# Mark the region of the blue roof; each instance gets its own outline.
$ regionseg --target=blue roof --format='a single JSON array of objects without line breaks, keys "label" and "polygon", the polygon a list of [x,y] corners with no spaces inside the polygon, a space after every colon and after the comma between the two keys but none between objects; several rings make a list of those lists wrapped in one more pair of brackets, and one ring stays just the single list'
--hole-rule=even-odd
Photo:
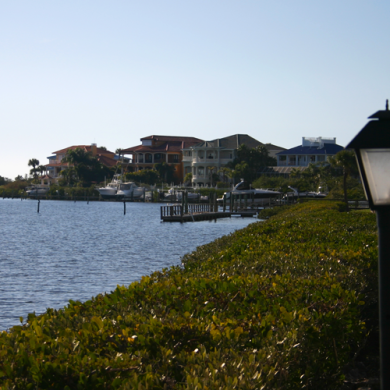
[{"label": "blue roof", "polygon": [[292,155],[290,154],[299,155],[334,155],[338,153],[340,151],[344,149],[345,148],[341,146],[336,144],[325,144],[322,148],[306,146],[297,146],[293,148],[277,153],[277,155]]}]

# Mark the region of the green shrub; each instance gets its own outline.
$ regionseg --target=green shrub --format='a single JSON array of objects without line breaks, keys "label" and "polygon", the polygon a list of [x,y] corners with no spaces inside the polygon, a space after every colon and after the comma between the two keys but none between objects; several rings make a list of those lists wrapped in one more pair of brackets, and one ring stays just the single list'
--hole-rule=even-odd
[{"label": "green shrub", "polygon": [[273,216],[285,211],[288,207],[292,207],[288,205],[285,205],[283,206],[268,208],[266,208],[259,210],[258,214],[258,218],[261,219],[267,219]]},{"label": "green shrub", "polygon": [[3,388],[100,389],[319,389],[337,389],[344,385],[344,367],[354,359],[358,359],[369,334],[376,325],[377,311],[377,243],[375,218],[373,214],[360,212],[340,213],[333,202],[310,202],[285,209],[265,222],[253,223],[246,228],[201,247],[183,258],[183,265],[156,272],[127,287],[119,286],[111,294],[100,295],[86,302],[71,301],[63,310],[48,309],[44,315],[29,314],[26,324],[18,326],[0,334],[0,382]]},{"label": "green shrub", "polygon": [[216,184],[217,188],[220,189],[230,189],[230,187],[229,183],[221,182],[223,181],[218,181]]}]

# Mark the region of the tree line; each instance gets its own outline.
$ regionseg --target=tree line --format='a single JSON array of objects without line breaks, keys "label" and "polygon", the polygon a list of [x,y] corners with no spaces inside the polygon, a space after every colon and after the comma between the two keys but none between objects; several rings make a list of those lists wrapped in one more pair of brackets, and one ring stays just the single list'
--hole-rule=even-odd
[{"label": "tree line", "polygon": [[[292,169],[289,177],[260,175],[263,168],[276,165],[276,159],[269,156],[268,150],[263,146],[251,149],[242,144],[238,149],[235,159],[217,171],[215,167],[209,167],[210,181],[212,186],[228,187],[233,183],[237,183],[242,179],[251,183],[253,188],[272,188],[287,192],[290,186],[295,187],[301,191],[316,191],[320,190],[330,192],[332,196],[339,198],[343,197],[345,201],[349,198],[364,198],[363,190],[359,179],[355,156],[352,151],[343,150],[323,163],[311,164],[303,170],[296,168]],[[128,166],[120,160],[115,167],[110,168],[100,163],[96,157],[80,148],[68,151],[62,162],[69,164],[61,173],[60,186],[85,186],[111,179],[116,171],[120,170],[126,180],[140,183],[151,184],[173,181],[174,168],[165,162],[154,165],[153,169],[146,169],[135,172],[127,172]],[[31,176],[35,182],[47,172],[47,168],[40,164],[39,160],[33,158],[28,161]],[[187,174],[184,178],[183,183],[191,185],[192,174]],[[13,181],[0,176],[0,185],[5,185]],[[20,181],[24,177],[18,176],[14,181]],[[116,151],[121,156],[121,149]]]}]

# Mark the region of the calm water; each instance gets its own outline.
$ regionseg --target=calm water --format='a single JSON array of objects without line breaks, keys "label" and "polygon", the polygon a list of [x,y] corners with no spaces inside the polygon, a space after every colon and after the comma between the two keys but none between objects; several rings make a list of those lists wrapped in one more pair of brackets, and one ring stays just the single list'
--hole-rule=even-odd
[{"label": "calm water", "polygon": [[102,202],[90,202],[40,201],[40,214],[37,214],[37,200],[20,200],[0,199],[0,331],[20,323],[18,318],[31,312],[42,313],[48,308],[61,308],[68,304],[69,299],[84,301],[100,293],[113,291],[117,285],[127,285],[157,270],[179,264],[183,255],[194,250],[199,246],[244,227],[257,219],[236,217],[211,221],[205,221],[193,223],[161,223],[160,218],[160,204],[127,203],[127,212],[124,216],[122,203]]}]

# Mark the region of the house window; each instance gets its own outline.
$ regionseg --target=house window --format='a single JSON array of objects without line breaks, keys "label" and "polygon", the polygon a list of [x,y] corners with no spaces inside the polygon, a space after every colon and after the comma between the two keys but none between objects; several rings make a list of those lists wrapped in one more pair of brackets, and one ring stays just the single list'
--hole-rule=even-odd
[{"label": "house window", "polygon": [[198,167],[198,175],[200,176],[204,176],[204,167]]},{"label": "house window", "polygon": [[155,155],[154,153],[154,162],[156,163],[165,162],[165,154],[160,153],[156,153]]},{"label": "house window", "polygon": [[168,157],[168,162],[171,163],[178,163],[179,161],[179,155],[177,154],[169,154]]},{"label": "house window", "polygon": [[138,156],[138,163],[143,163],[144,161],[144,157],[142,153],[139,153]]}]

